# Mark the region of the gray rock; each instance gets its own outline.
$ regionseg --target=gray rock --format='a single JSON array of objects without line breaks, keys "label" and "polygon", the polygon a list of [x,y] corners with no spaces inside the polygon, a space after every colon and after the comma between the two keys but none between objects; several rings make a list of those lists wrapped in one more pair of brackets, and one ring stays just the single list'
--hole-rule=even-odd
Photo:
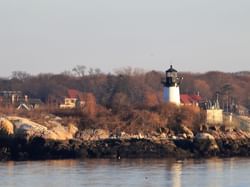
[{"label": "gray rock", "polygon": [[28,139],[30,139],[34,137],[41,137],[45,139],[56,140],[66,140],[73,139],[78,129],[72,124],[67,127],[62,126],[61,124],[57,122],[51,123],[47,127],[43,125],[34,122],[26,118],[16,117],[12,116],[7,118],[12,122],[15,130],[14,132],[14,136],[23,138]]},{"label": "gray rock", "polygon": [[194,145],[198,151],[202,152],[201,153],[206,155],[207,153],[207,156],[211,156],[209,155],[214,154],[219,151],[219,147],[215,139],[211,134],[207,133],[198,133],[194,138]]}]

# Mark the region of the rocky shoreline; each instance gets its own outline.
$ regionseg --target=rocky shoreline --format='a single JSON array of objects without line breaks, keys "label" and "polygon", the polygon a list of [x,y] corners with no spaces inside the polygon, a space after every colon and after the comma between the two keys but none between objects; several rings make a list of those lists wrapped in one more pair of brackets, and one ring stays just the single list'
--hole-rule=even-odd
[{"label": "rocky shoreline", "polygon": [[95,141],[84,141],[77,139],[66,140],[62,141],[45,139],[40,137],[35,137],[29,140],[22,138],[12,137],[14,138],[0,138],[0,160],[33,160],[54,159],[77,158],[111,158],[115,159],[128,158],[175,158],[179,159],[192,158],[205,158],[217,156],[222,157],[244,156],[245,157],[250,156],[250,140],[244,132],[235,132],[233,133],[235,137],[229,137],[227,134],[220,132],[220,136],[226,136],[216,139],[210,134],[206,133],[201,133],[193,139],[185,139],[163,140],[156,141],[145,139],[106,139]]},{"label": "rocky shoreline", "polygon": [[153,133],[147,136],[142,134],[134,135],[129,135],[125,133],[120,133],[119,136],[114,136],[107,131],[102,129],[98,129],[78,130],[74,125],[64,127],[54,121],[46,124],[48,126],[43,126],[25,119],[17,117],[0,118],[0,160],[36,160],[55,159],[78,158],[110,158],[114,159],[131,158],[174,158],[178,159],[193,158],[225,157],[242,156],[246,157],[250,156],[250,133],[245,131],[237,130],[208,129],[201,132],[195,133],[183,126],[182,134],[173,134],[173,132],[167,132]]}]

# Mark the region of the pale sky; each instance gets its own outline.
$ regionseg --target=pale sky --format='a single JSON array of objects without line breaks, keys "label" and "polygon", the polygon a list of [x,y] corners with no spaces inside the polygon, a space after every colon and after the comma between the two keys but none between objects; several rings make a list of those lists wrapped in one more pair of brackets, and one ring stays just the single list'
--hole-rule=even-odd
[{"label": "pale sky", "polygon": [[245,0],[0,0],[0,77],[11,75],[12,71],[19,70],[34,74],[41,72],[49,72],[58,73],[66,70],[70,70],[76,65],[84,65],[88,67],[99,67],[105,72],[111,72],[115,69],[128,66],[142,68],[146,70],[166,70],[172,63],[179,71],[202,72],[213,70],[232,72],[243,70],[250,70],[250,0]]}]

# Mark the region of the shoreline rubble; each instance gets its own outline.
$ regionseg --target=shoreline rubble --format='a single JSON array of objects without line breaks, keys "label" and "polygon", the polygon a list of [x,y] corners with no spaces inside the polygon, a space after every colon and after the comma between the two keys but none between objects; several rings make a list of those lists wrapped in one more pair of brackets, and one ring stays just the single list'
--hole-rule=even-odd
[{"label": "shoreline rubble", "polygon": [[39,160],[54,159],[77,158],[110,158],[114,159],[127,158],[173,158],[180,159],[193,158],[226,157],[230,157],[239,156],[246,157],[250,156],[250,132],[238,130],[227,131],[217,130],[208,130],[203,132],[193,133],[189,128],[184,128],[184,133],[180,135],[161,133],[149,135],[137,134],[139,135],[130,135],[122,132],[120,137],[114,136],[106,130],[102,129],[95,129],[79,130],[73,125],[68,127],[62,126],[58,123],[52,123],[46,127],[23,118],[14,117],[0,118],[0,160]]}]

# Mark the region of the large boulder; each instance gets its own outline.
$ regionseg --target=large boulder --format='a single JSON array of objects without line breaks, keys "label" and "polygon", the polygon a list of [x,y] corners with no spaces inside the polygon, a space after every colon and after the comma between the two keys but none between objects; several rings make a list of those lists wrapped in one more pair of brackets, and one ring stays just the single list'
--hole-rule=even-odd
[{"label": "large boulder", "polygon": [[78,129],[75,125],[71,123],[66,126],[63,126],[60,121],[61,120],[57,120],[53,119],[53,120],[46,121],[45,120],[44,125],[49,129],[51,137],[50,139],[57,140],[66,140],[73,139],[75,136],[78,130]]},{"label": "large boulder", "polygon": [[78,130],[77,128],[73,126],[67,127],[65,127],[60,124],[56,125],[58,126],[53,127],[50,131],[51,131],[55,134],[57,135],[57,140],[66,140],[73,139],[75,135]]},{"label": "large boulder", "polygon": [[199,151],[200,154],[210,156],[215,154],[219,151],[219,147],[215,139],[211,134],[207,133],[198,133],[194,138],[194,144],[195,148]]},{"label": "large boulder", "polygon": [[72,124],[67,127],[62,126],[59,122],[53,121],[55,122],[50,122],[44,125],[39,124],[32,121],[28,119],[24,118],[11,116],[7,118],[13,123],[14,127],[14,135],[17,137],[28,139],[35,137],[41,137],[45,139],[54,140],[66,140],[73,139],[78,129]]},{"label": "large boulder", "polygon": [[12,123],[7,119],[5,118],[0,118],[0,136],[9,136],[14,134],[14,127]]},{"label": "large boulder", "polygon": [[37,123],[33,122],[28,119],[24,118],[11,116],[12,117],[8,117],[8,120],[10,120],[14,126],[14,134],[17,138],[18,137],[29,139],[32,137],[42,137],[48,134],[49,133],[47,127],[41,125]]}]

